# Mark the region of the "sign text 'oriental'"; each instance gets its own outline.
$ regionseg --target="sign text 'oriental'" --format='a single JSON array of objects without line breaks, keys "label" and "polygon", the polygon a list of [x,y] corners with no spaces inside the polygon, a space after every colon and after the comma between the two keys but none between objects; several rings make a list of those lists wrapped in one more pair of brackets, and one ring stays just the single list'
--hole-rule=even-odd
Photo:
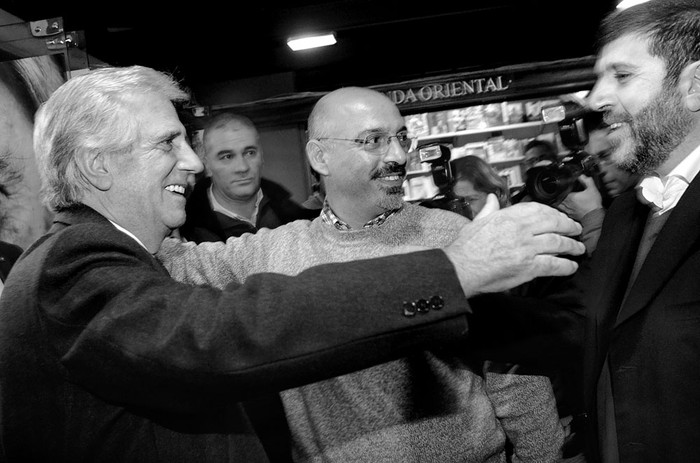
[{"label": "sign text 'oriental'", "polygon": [[472,95],[505,91],[509,88],[511,82],[504,83],[503,75],[493,77],[475,78],[476,79],[454,81],[445,83],[433,83],[424,85],[420,87],[411,87],[404,89],[395,89],[385,93],[395,104],[399,105],[420,102],[427,102],[436,100],[457,98]]}]

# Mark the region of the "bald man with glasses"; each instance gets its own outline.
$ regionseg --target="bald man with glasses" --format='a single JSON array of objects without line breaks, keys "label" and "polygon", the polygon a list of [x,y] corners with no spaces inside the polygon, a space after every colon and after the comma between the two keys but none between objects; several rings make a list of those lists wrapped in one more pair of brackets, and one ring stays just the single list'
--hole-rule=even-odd
[{"label": "bald man with glasses", "polygon": [[[508,439],[520,461],[549,462],[559,459],[564,437],[548,377],[494,373],[486,364],[466,356],[464,350],[430,350],[364,370],[280,392],[291,431],[294,461],[359,461],[487,461],[495,455],[506,457]],[[272,230],[263,230],[217,246],[164,243],[160,257],[175,279],[222,286],[262,271],[296,275],[313,266],[324,263],[352,261],[429,248],[442,248],[453,241],[470,220],[451,212],[408,204],[402,199],[407,157],[412,142],[397,106],[384,95],[371,89],[350,87],[333,91],[318,102],[309,117],[306,151],[310,166],[322,176],[327,192],[320,217],[311,222],[300,221]],[[435,293],[404,303],[403,316],[414,317],[440,310],[444,302],[437,287]],[[297,333],[301,337],[313,337],[315,333]],[[332,286],[327,297],[334,298]],[[376,285],[383,285],[378,275]]]}]

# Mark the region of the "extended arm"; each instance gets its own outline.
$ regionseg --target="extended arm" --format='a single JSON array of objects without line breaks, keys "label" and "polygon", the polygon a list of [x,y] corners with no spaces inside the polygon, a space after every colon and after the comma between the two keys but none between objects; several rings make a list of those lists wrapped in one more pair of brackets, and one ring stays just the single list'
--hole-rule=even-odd
[{"label": "extended arm", "polygon": [[[112,226],[92,226],[78,233],[70,228],[56,238],[61,241],[47,257],[42,278],[42,316],[69,380],[112,402],[184,413],[210,408],[265,392],[289,388],[346,373],[403,356],[416,349],[462,337],[467,331],[465,313],[469,310],[450,262],[441,251],[428,251],[405,256],[315,267],[295,277],[267,274],[251,276],[244,285],[231,284],[223,293],[207,286],[192,287],[173,281],[148,255]],[[445,305],[410,317],[404,316],[404,302],[435,296],[439,295]],[[429,278],[423,269],[432,269]]]},{"label": "extended arm", "polygon": [[[464,226],[455,241],[444,249],[466,296],[507,290],[538,277],[547,276],[565,276],[576,272],[578,264],[562,255],[581,255],[585,250],[584,245],[569,236],[580,236],[581,226],[555,209],[535,203],[512,206],[496,212]],[[166,239],[158,257],[176,280],[197,284],[211,284],[219,286],[230,281],[240,281],[248,272],[240,270],[245,267],[247,261],[254,261],[264,256],[265,240],[271,241],[288,225],[272,230],[262,230],[254,235],[245,235],[239,238],[230,238],[224,243],[183,244],[171,239]],[[409,254],[405,262],[412,262]]]}]

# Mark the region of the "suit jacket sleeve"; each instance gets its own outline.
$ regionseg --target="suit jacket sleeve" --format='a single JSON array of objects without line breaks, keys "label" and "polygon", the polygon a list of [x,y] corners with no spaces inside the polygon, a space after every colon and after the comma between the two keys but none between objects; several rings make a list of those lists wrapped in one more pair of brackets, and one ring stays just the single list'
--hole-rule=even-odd
[{"label": "suit jacket sleeve", "polygon": [[[312,268],[295,277],[270,274],[252,275],[243,286],[234,282],[222,291],[203,285],[194,287],[173,281],[155,259],[124,234],[107,224],[74,225],[53,236],[41,266],[41,275],[36,288],[41,323],[65,371],[67,379],[110,401],[185,413],[275,390],[281,390],[343,374],[402,356],[413,350],[462,337],[466,332],[467,304],[453,268],[442,251],[437,250]],[[446,304],[440,309],[405,317],[402,302],[441,295]],[[432,268],[428,278],[424,268]]]}]

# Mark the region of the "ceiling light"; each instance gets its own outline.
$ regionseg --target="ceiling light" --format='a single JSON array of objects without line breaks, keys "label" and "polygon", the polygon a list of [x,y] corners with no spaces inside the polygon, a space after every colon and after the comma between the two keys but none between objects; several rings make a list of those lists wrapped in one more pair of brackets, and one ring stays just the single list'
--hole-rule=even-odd
[{"label": "ceiling light", "polygon": [[616,8],[619,9],[625,9],[635,5],[647,2],[648,0],[621,0],[618,4]]},{"label": "ceiling light", "polygon": [[295,51],[320,47],[332,45],[336,43],[335,35],[332,33],[329,34],[310,36],[288,39],[287,43],[290,48]]}]

